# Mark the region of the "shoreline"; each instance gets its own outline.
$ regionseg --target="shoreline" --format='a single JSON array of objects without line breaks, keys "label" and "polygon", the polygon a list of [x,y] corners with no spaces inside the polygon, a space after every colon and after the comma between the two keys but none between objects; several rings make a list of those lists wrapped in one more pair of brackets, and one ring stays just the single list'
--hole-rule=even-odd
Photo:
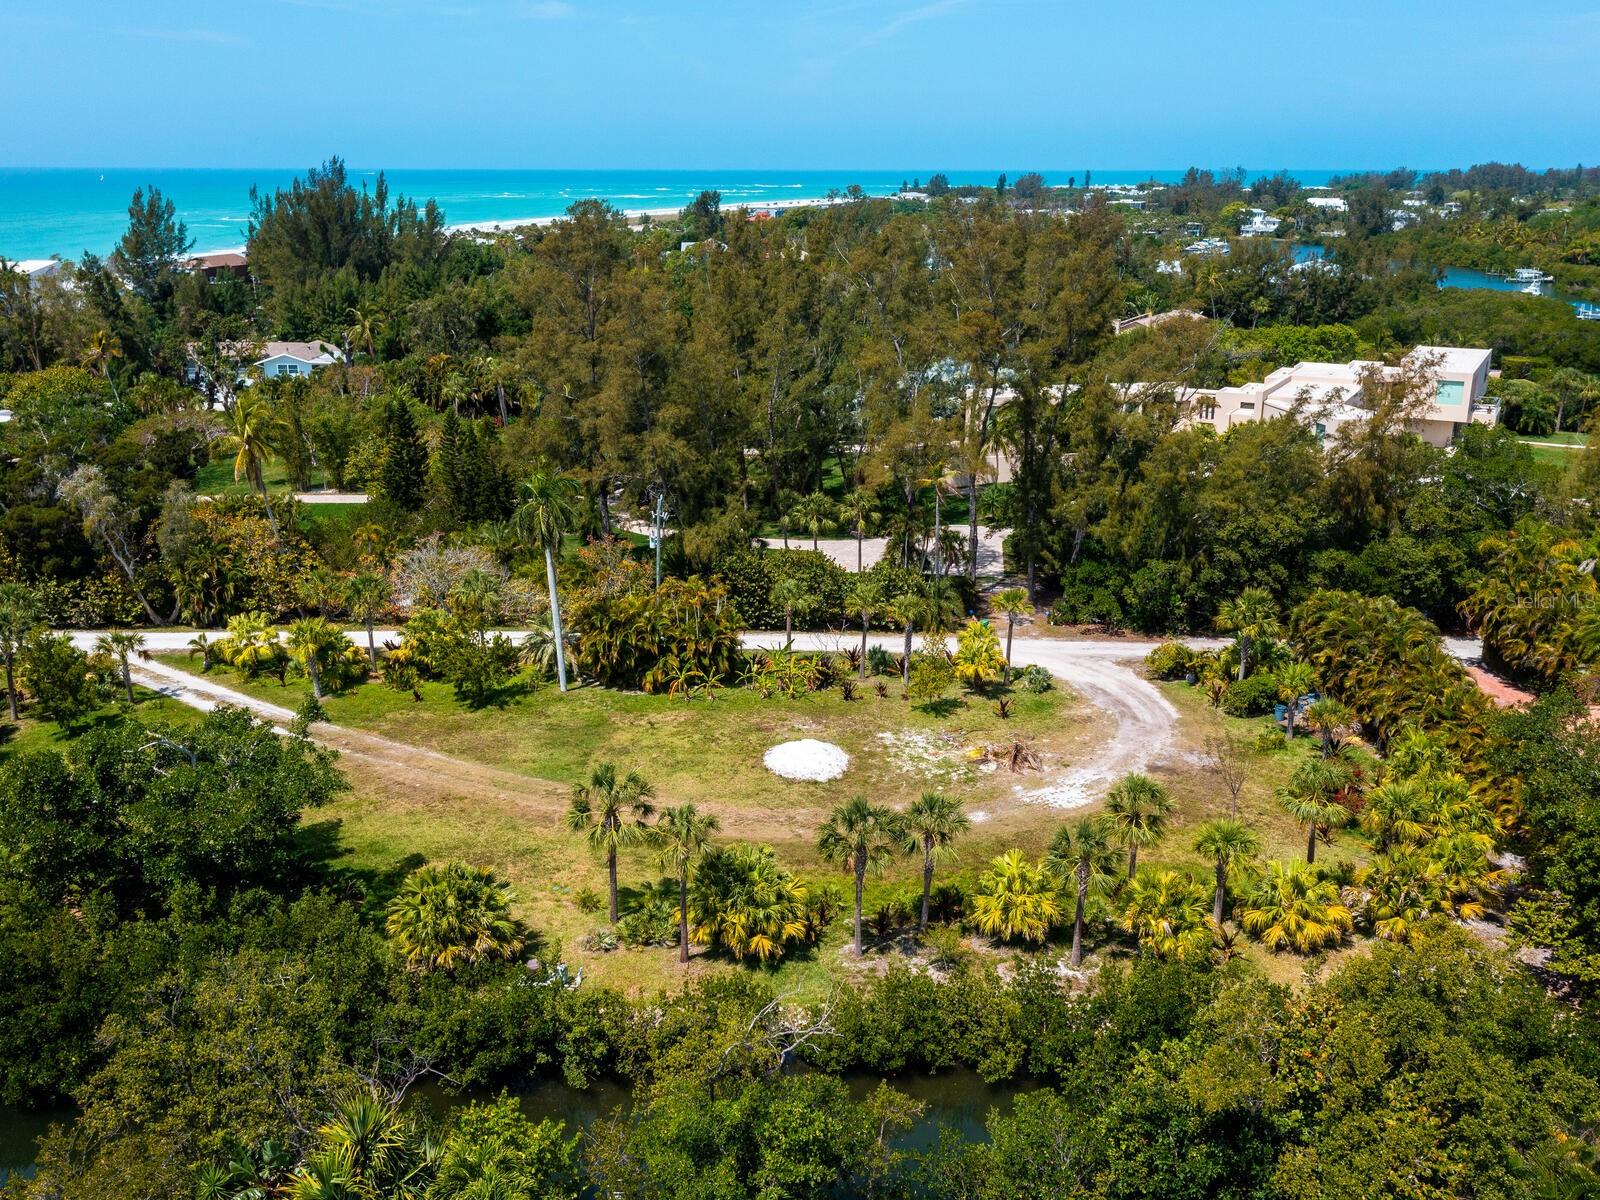
[{"label": "shoreline", "polygon": [[[443,232],[448,236],[463,234],[486,236],[514,233],[523,229],[547,226],[565,218],[567,213],[523,218],[483,219],[469,222],[446,224]],[[825,207],[846,202],[843,198],[832,200],[825,197],[791,198],[724,206],[723,212],[732,212],[740,209],[783,212],[799,209]],[[655,220],[679,215],[688,205],[621,210],[624,218],[631,226],[638,226],[646,217]],[[241,243],[230,246],[192,250],[190,258],[226,253],[244,254],[247,247]],[[869,194],[870,199],[890,199],[895,193],[879,196]]]}]

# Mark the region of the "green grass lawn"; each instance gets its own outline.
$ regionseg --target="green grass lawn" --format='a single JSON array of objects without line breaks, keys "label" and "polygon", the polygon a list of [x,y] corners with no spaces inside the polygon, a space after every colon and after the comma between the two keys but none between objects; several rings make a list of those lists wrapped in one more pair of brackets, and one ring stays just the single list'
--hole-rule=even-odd
[{"label": "green grass lawn", "polygon": [[[197,471],[194,486],[195,493],[202,495],[234,495],[252,493],[255,489],[248,479],[234,479],[233,459],[222,459],[206,463]],[[284,463],[275,457],[265,467],[265,481],[270,492],[290,490],[293,482]],[[324,475],[314,467],[310,473],[309,481],[313,489],[324,486]]]},{"label": "green grass lawn", "polygon": [[[8,757],[48,749],[64,749],[90,729],[117,723],[127,718],[130,711],[125,703],[112,703],[99,709],[71,728],[64,728],[54,722],[33,716],[25,710],[16,725],[3,718],[5,710],[0,707],[0,763]],[[141,687],[135,687],[136,704],[132,712],[143,724],[168,723],[180,727],[198,722],[204,714],[182,703]]]},{"label": "green grass lawn", "polygon": [[1569,446],[1580,447],[1587,446],[1589,439],[1588,433],[1564,431],[1545,435],[1528,435],[1520,439],[1526,442],[1539,443],[1552,443]]}]

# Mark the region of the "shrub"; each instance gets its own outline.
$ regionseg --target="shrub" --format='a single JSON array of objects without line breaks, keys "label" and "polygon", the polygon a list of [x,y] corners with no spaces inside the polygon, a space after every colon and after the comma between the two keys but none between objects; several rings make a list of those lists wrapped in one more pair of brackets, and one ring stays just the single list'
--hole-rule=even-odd
[{"label": "shrub", "polygon": [[750,549],[721,559],[712,573],[726,590],[745,625],[751,628],[781,628],[785,617],[781,606],[773,601],[773,589],[780,581],[792,579],[799,583],[813,602],[804,610],[796,609],[796,623],[825,628],[840,625],[847,619],[843,600],[850,587],[850,574],[823,553],[806,550],[763,550]]},{"label": "shrub", "polygon": [[1029,664],[1015,678],[1016,684],[1021,690],[1034,694],[1042,694],[1051,690],[1053,686],[1053,680],[1048,670],[1036,664]]},{"label": "shrub", "polygon": [[869,675],[878,676],[898,673],[898,669],[895,655],[884,647],[875,645],[869,647],[866,660],[866,664]]},{"label": "shrub", "polygon": [[1190,648],[1179,642],[1164,642],[1151,651],[1145,658],[1146,667],[1151,677],[1162,680],[1173,680],[1183,678],[1194,665],[1196,656]]},{"label": "shrub", "polygon": [[692,678],[708,683],[725,681],[739,664],[739,616],[725,589],[693,577],[687,580],[666,579],[659,589],[595,600],[574,623],[580,669],[609,687],[636,687],[648,692],[664,691],[675,681]]},{"label": "shrub", "polygon": [[923,650],[913,656],[908,693],[911,699],[920,704],[926,704],[937,700],[950,690],[955,681],[955,669],[948,656],[944,652]]},{"label": "shrub", "polygon": [[1272,712],[1277,699],[1278,687],[1275,678],[1268,672],[1257,672],[1244,680],[1230,683],[1222,692],[1221,709],[1230,716],[1243,717],[1264,715]]},{"label": "shrub", "polygon": [[678,912],[676,899],[652,892],[633,909],[621,917],[617,925],[617,934],[623,943],[632,946],[653,946],[676,945],[678,938]]},{"label": "shrub", "polygon": [[574,901],[580,911],[587,914],[591,914],[600,911],[605,905],[604,899],[598,892],[591,888],[585,887],[576,894]]}]

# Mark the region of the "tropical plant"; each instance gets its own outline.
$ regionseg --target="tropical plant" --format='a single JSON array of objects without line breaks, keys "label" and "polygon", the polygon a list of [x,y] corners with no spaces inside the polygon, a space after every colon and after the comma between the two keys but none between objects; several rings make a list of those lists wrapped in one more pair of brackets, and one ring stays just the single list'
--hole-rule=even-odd
[{"label": "tropical plant", "polygon": [[907,807],[903,816],[903,829],[909,852],[922,854],[923,876],[919,930],[926,930],[929,920],[932,883],[936,863],[954,857],[954,842],[972,824],[958,800],[938,792],[925,792]]},{"label": "tropical plant", "polygon": [[292,660],[304,670],[311,684],[313,697],[320,701],[323,697],[323,680],[334,659],[351,647],[343,633],[320,616],[295,620],[289,627],[285,644]]},{"label": "tropical plant", "polygon": [[991,597],[991,604],[994,610],[1004,616],[1006,621],[1006,635],[1002,681],[1009,684],[1012,666],[1012,652],[1014,629],[1019,622],[1033,615],[1034,609],[1026,590],[1022,588],[1008,588],[1000,591]]},{"label": "tropical plant", "polygon": [[871,494],[864,490],[858,489],[848,494],[839,504],[836,511],[837,519],[849,529],[857,541],[858,553],[857,573],[861,574],[863,570],[863,544],[868,526],[878,515],[878,510]]},{"label": "tropical plant", "polygon": [[15,723],[19,718],[19,692],[16,679],[17,660],[24,645],[43,626],[43,616],[37,599],[31,589],[19,582],[0,583],[0,658],[3,662],[10,718]]},{"label": "tropical plant", "polygon": [[374,624],[377,618],[389,607],[391,600],[389,584],[385,578],[372,572],[362,572],[349,579],[344,588],[344,602],[351,614],[362,623],[367,635],[370,664],[372,671],[378,670],[378,654],[376,645]]},{"label": "tropical plant", "polygon": [[1055,879],[1043,862],[1030,862],[1020,850],[1010,850],[996,857],[981,877],[973,897],[973,920],[981,932],[1004,941],[1021,940],[1038,943],[1044,941],[1061,916]]},{"label": "tropical plant", "polygon": [[844,599],[848,611],[859,617],[861,624],[861,643],[858,666],[861,678],[866,679],[870,658],[868,639],[871,621],[884,609],[883,589],[879,581],[867,576],[859,576]]},{"label": "tropical plant", "polygon": [[1001,650],[998,638],[988,624],[974,619],[968,621],[960,633],[953,663],[956,677],[968,683],[975,692],[981,693],[988,679],[1007,669],[1007,661]]},{"label": "tropical plant", "polygon": [[1338,760],[1310,759],[1297,766],[1286,785],[1278,791],[1278,802],[1293,819],[1307,830],[1307,865],[1314,863],[1316,843],[1322,832],[1347,825],[1352,815],[1351,810],[1339,798],[1339,794],[1351,783],[1349,773]]},{"label": "tropical plant", "polygon": [[1385,852],[1395,845],[1414,846],[1427,840],[1433,832],[1430,798],[1421,780],[1414,778],[1391,778],[1367,792],[1359,819],[1362,830],[1374,838],[1378,852]]},{"label": "tropical plant", "polygon": [[817,842],[819,857],[825,862],[839,866],[854,877],[854,937],[856,954],[863,954],[862,915],[865,877],[869,869],[880,870],[889,859],[906,848],[905,832],[898,814],[885,806],[873,804],[858,795],[836,807],[819,831]]},{"label": "tropical plant", "polygon": [[115,631],[98,636],[95,645],[96,652],[106,658],[118,663],[120,678],[127,703],[133,706],[135,699],[131,678],[130,655],[143,653],[146,645],[143,635],[129,631]]},{"label": "tropical plant", "polygon": [[1226,897],[1230,877],[1240,869],[1248,867],[1260,850],[1259,840],[1253,831],[1241,822],[1228,818],[1216,818],[1203,824],[1196,833],[1195,849],[1213,862],[1215,877],[1212,918],[1213,924],[1220,929],[1224,922]]},{"label": "tropical plant", "polygon": [[915,627],[922,618],[924,607],[923,596],[917,592],[907,591],[899,594],[889,602],[886,611],[891,618],[904,627],[904,646],[901,663],[903,683],[909,687],[912,656],[913,635]]},{"label": "tropical plant", "polygon": [[1315,675],[1309,664],[1299,661],[1291,661],[1276,668],[1274,672],[1278,698],[1286,707],[1285,739],[1292,740],[1295,732],[1295,725],[1301,699],[1315,688]]},{"label": "tropical plant", "polygon": [[1288,950],[1305,955],[1338,943],[1353,926],[1352,914],[1343,901],[1336,883],[1319,876],[1311,865],[1276,861],[1268,864],[1265,874],[1245,901],[1239,921],[1243,929],[1273,951]]},{"label": "tropical plant", "polygon": [[275,671],[284,659],[282,646],[267,614],[257,611],[236,614],[228,620],[225,637],[217,649],[220,658],[252,679],[264,671]]},{"label": "tropical plant", "polygon": [[593,768],[588,782],[574,785],[567,818],[569,829],[586,835],[592,850],[604,855],[607,867],[609,890],[609,920],[614,925],[618,919],[617,855],[620,848],[637,843],[646,837],[646,822],[654,811],[650,800],[654,794],[652,787],[637,772],[631,771],[619,778],[613,763],[602,763]]},{"label": "tropical plant", "polygon": [[771,602],[784,613],[785,649],[792,647],[794,619],[796,612],[807,613],[813,600],[811,593],[801,579],[785,576],[774,583],[771,593]]},{"label": "tropical plant", "polygon": [[[544,554],[551,619],[554,632],[559,689],[564,693],[568,690],[567,668],[555,563],[565,535],[578,522],[581,486],[570,476],[542,467],[528,476],[520,485],[519,502],[512,516],[513,528]],[[616,916],[613,903],[612,920]]]},{"label": "tropical plant", "polygon": [[282,542],[266,485],[265,467],[277,453],[288,435],[286,428],[274,409],[263,388],[246,388],[238,391],[226,413],[226,431],[216,444],[217,453],[233,456],[233,474],[235,481],[246,480],[260,493],[275,541]]},{"label": "tropical plant", "polygon": [[837,512],[833,503],[824,493],[816,492],[804,497],[794,505],[789,514],[790,523],[809,533],[813,540],[813,551],[817,550],[821,530],[836,518]]},{"label": "tropical plant", "polygon": [[1103,815],[1084,816],[1072,825],[1061,827],[1053,837],[1046,860],[1059,877],[1072,879],[1076,895],[1070,963],[1075,969],[1082,963],[1083,930],[1087,903],[1089,896],[1108,892],[1117,880],[1120,857],[1112,844],[1113,829]]},{"label": "tropical plant", "polygon": [[805,886],[779,867],[770,846],[735,845],[713,848],[704,854],[694,875],[690,896],[691,934],[696,942],[726,951],[739,961],[752,956],[764,964],[779,959],[791,944],[815,936]]},{"label": "tropical plant", "polygon": [[662,809],[656,822],[650,829],[650,837],[662,868],[671,872],[678,889],[678,907],[679,961],[686,964],[689,960],[689,922],[688,895],[689,883],[697,863],[712,849],[712,835],[720,829],[718,819],[712,814],[700,814],[692,803]]},{"label": "tropical plant", "polygon": [[1173,802],[1167,790],[1154,780],[1141,773],[1131,773],[1120,780],[1108,792],[1106,811],[1117,841],[1128,853],[1127,878],[1132,881],[1136,873],[1139,848],[1158,842],[1165,832],[1167,818],[1173,810]]},{"label": "tropical plant", "polygon": [[1325,757],[1332,754],[1340,731],[1352,723],[1353,715],[1350,709],[1339,701],[1331,698],[1321,698],[1309,705],[1305,711],[1306,722],[1321,735],[1322,752]]},{"label": "tropical plant", "polygon": [[1249,673],[1251,652],[1259,643],[1279,636],[1281,629],[1276,616],[1276,607],[1269,592],[1261,587],[1247,587],[1235,598],[1225,602],[1218,611],[1217,624],[1219,628],[1235,633],[1239,649],[1240,657],[1237,679],[1242,682]]},{"label": "tropical plant", "polygon": [[1142,951],[1163,958],[1190,960],[1209,956],[1214,936],[1207,920],[1205,887],[1185,873],[1163,868],[1148,867],[1127,881],[1119,896],[1121,912],[1120,922],[1125,930],[1135,935]]},{"label": "tropical plant", "polygon": [[410,873],[387,909],[386,932],[410,970],[423,973],[452,969],[481,961],[512,958],[527,942],[526,932],[511,914],[512,892],[487,868],[449,862],[443,866],[424,866]]}]

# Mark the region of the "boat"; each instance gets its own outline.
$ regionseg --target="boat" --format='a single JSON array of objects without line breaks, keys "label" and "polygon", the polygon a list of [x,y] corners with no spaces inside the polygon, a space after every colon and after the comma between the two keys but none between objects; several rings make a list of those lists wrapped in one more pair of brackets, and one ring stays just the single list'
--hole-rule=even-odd
[{"label": "boat", "polygon": [[1575,305],[1575,314],[1577,319],[1587,321],[1600,321],[1600,306],[1590,305]]},{"label": "boat", "polygon": [[1542,296],[1543,292],[1541,283],[1537,281],[1527,283],[1520,291],[1524,294],[1538,296]]},{"label": "boat", "polygon": [[1526,267],[1518,267],[1509,277],[1511,281],[1519,283],[1544,283],[1553,281],[1553,276],[1547,274],[1536,268]]}]

